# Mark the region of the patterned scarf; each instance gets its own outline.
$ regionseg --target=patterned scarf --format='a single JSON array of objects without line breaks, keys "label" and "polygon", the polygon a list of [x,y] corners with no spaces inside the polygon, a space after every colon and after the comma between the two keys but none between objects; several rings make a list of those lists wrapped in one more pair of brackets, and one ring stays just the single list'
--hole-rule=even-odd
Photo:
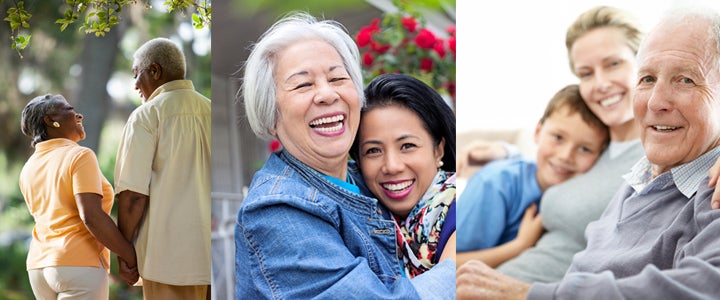
[{"label": "patterned scarf", "polygon": [[399,220],[395,216],[397,240],[403,256],[405,274],[411,278],[421,274],[434,266],[437,260],[436,255],[441,230],[450,206],[455,200],[456,187],[455,182],[455,173],[439,170],[430,186],[422,198],[412,210],[405,220]]}]

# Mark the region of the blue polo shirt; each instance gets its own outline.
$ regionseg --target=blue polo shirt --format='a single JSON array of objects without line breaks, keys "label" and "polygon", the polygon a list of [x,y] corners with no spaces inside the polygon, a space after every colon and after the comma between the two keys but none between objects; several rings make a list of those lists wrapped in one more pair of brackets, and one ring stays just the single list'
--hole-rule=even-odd
[{"label": "blue polo shirt", "polygon": [[466,187],[457,200],[457,251],[461,252],[491,248],[505,243],[514,239],[517,235],[522,218],[527,207],[533,203],[538,203],[543,194],[536,180],[536,173],[537,167],[535,162],[521,158],[498,160],[489,163],[475,173],[468,181]]}]

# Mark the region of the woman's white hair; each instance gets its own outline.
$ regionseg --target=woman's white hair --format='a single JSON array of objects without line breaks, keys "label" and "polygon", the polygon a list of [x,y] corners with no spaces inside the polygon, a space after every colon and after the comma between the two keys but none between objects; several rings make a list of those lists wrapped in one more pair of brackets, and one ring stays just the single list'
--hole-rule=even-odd
[{"label": "woman's white hair", "polygon": [[185,56],[179,46],[171,40],[166,38],[155,38],[146,42],[135,52],[133,57],[135,66],[139,71],[148,68],[152,63],[156,63],[162,67],[164,73],[166,71],[171,78],[185,78],[186,68]]},{"label": "woman's white hair", "polygon": [[275,82],[273,76],[278,52],[298,41],[312,39],[321,39],[335,48],[342,59],[345,67],[357,90],[362,108],[364,106],[363,85],[359,52],[357,45],[344,26],[338,22],[330,20],[318,20],[314,17],[304,12],[291,12],[271,26],[254,46],[248,59],[245,63],[243,81],[241,89],[248,121],[254,133],[260,138],[268,140],[274,137],[272,133],[275,127],[279,114],[277,107]]}]

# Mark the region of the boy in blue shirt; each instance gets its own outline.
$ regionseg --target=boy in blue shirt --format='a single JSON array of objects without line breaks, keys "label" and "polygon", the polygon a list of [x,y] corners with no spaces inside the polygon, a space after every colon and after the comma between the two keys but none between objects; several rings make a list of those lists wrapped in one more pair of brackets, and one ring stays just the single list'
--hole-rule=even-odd
[{"label": "boy in blue shirt", "polygon": [[[549,102],[542,117],[536,127],[534,138],[538,146],[535,161],[519,158],[492,161],[475,173],[469,180],[465,189],[457,200],[457,238],[458,266],[470,259],[480,259],[490,266],[494,267],[515,256],[535,243],[542,232],[541,216],[536,216],[537,206],[543,192],[548,188],[585,172],[593,165],[608,143],[609,139],[608,128],[587,107],[580,95],[578,85],[574,84],[565,87],[556,93]],[[521,229],[521,222],[527,220]]]}]

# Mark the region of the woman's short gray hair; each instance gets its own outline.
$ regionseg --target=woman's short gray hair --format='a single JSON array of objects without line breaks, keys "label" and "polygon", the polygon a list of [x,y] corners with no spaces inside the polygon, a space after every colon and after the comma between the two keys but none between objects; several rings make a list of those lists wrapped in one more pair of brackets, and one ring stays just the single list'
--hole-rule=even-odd
[{"label": "woman's short gray hair", "polygon": [[185,78],[186,68],[185,56],[179,46],[171,40],[166,38],[156,38],[146,42],[135,52],[133,57],[138,71],[148,68],[153,62],[156,63],[162,67],[164,72],[166,72],[173,78]]},{"label": "woman's short gray hair", "polygon": [[54,100],[66,101],[62,95],[55,95],[48,94],[36,97],[29,102],[24,108],[21,115],[21,132],[27,136],[32,138],[31,147],[35,147],[36,144],[47,140],[47,128],[44,122],[44,117],[45,115],[54,113],[57,104]]},{"label": "woman's short gray hair", "polygon": [[364,106],[363,81],[358,47],[343,25],[336,21],[330,20],[318,20],[314,17],[304,12],[291,12],[270,27],[253,47],[250,55],[244,66],[244,75],[241,89],[248,121],[253,131],[258,137],[268,140],[273,138],[273,131],[279,115],[277,107],[275,82],[273,76],[278,52],[296,42],[315,38],[325,41],[336,49],[357,90],[362,108]]}]

